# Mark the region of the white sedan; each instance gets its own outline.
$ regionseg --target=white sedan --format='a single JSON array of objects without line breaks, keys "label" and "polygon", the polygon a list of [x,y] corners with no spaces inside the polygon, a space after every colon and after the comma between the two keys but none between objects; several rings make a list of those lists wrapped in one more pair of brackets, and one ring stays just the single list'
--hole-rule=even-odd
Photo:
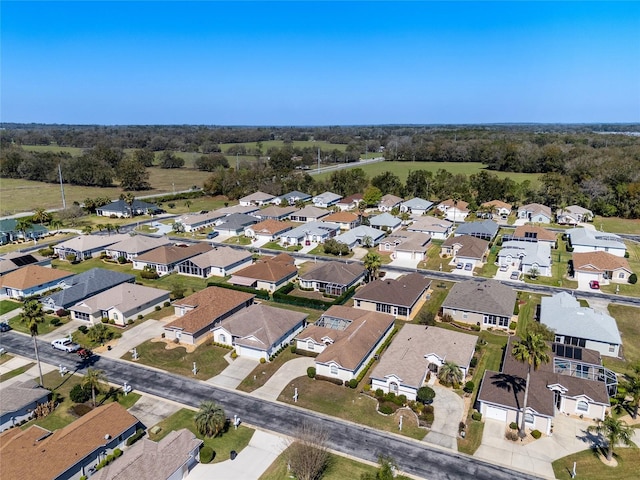
[{"label": "white sedan", "polygon": [[80,349],[80,346],[67,338],[58,339],[51,342],[52,348],[60,350],[70,353],[71,352],[75,352]]}]

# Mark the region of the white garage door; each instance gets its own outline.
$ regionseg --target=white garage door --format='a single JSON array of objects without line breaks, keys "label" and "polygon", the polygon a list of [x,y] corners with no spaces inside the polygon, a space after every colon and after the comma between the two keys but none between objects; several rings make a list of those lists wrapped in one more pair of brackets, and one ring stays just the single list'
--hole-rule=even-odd
[{"label": "white garage door", "polygon": [[249,358],[258,359],[264,356],[264,351],[254,349],[244,346],[239,346],[239,344],[236,348],[238,355],[244,357]]},{"label": "white garage door", "polygon": [[506,422],[507,416],[507,411],[508,410],[492,406],[487,406],[485,416],[485,418],[497,420],[501,421]]}]

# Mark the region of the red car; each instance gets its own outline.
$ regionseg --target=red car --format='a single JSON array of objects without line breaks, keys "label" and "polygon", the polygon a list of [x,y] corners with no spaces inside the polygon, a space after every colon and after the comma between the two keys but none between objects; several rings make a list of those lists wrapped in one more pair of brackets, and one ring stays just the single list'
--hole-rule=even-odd
[{"label": "red car", "polygon": [[599,281],[593,280],[589,282],[589,287],[592,289],[596,289],[594,290],[600,289]]}]

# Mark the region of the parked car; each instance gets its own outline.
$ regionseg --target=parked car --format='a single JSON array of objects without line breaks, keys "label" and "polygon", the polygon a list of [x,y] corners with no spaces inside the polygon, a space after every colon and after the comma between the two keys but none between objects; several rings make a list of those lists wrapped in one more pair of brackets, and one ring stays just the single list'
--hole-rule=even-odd
[{"label": "parked car", "polygon": [[510,279],[513,280],[519,280],[520,274],[518,271],[513,271],[510,276]]},{"label": "parked car", "polygon": [[466,271],[471,271],[473,267],[474,266],[470,263],[466,263],[468,264],[465,264],[464,269]]},{"label": "parked car", "polygon": [[212,239],[218,236],[220,232],[214,231],[207,233],[207,239]]},{"label": "parked car", "polygon": [[592,289],[596,290],[600,289],[600,286],[599,281],[595,280],[593,280],[589,282],[589,287]]},{"label": "parked car", "polygon": [[51,342],[51,344],[54,349],[61,350],[67,352],[74,352],[78,351],[81,347],[67,338],[58,339]]},{"label": "parked car", "polygon": [[459,263],[456,265],[456,269],[462,269],[464,265],[463,263]]},{"label": "parked car", "polygon": [[6,322],[0,322],[0,332],[5,332],[10,330],[11,329],[10,325]]},{"label": "parked car", "polygon": [[505,265],[501,265],[499,269],[502,272],[506,272],[508,270],[508,266],[506,263]]}]

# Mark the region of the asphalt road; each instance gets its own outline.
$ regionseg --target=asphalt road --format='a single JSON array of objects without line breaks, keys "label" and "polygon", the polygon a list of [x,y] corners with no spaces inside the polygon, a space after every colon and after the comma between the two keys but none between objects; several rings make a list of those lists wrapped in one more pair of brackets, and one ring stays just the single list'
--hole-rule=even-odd
[{"label": "asphalt road", "polygon": [[[110,382],[122,385],[125,380],[136,390],[151,394],[197,408],[203,400],[213,400],[222,405],[228,416],[239,415],[242,420],[265,429],[288,435],[295,435],[296,428],[304,422],[319,422],[330,431],[329,448],[375,463],[380,454],[393,456],[402,471],[430,480],[458,479],[493,480],[532,479],[531,475],[490,464],[462,454],[437,449],[418,441],[376,430],[287,405],[255,398],[241,392],[221,389],[197,380],[167,373],[129,362],[117,361],[97,356],[93,366],[104,371]],[[77,356],[52,349],[48,343],[39,341],[40,360],[55,365],[61,364],[82,374],[88,365],[80,362]],[[0,338],[0,343],[8,352],[35,358],[31,337],[13,332],[4,332]]]}]

